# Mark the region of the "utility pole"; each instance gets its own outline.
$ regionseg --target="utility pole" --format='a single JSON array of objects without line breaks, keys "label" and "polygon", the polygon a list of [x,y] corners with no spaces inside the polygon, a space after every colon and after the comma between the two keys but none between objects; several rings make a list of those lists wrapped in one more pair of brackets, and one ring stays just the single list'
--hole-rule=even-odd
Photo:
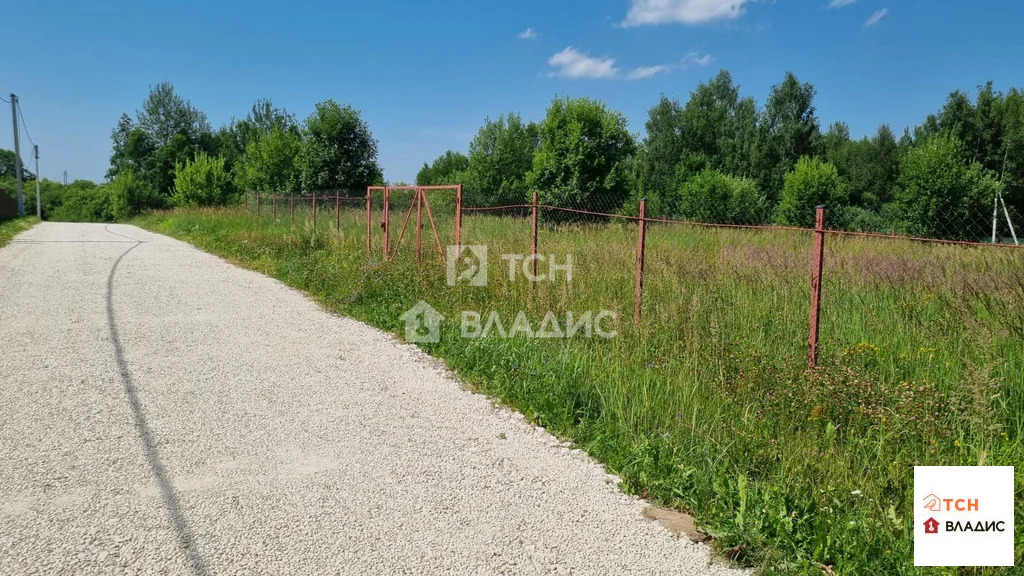
[{"label": "utility pole", "polygon": [[63,173],[63,183],[65,187],[67,184],[67,170],[64,170]]},{"label": "utility pole", "polygon": [[18,205],[18,212],[19,216],[24,216],[24,203],[23,176],[20,152],[20,145],[17,106],[17,96],[13,93],[10,94],[11,101],[14,136],[16,175],[16,186]]},{"label": "utility pole", "polygon": [[41,220],[41,201],[40,184],[41,176],[39,170],[39,150],[38,145],[34,145],[35,165],[36,202],[37,218]]}]

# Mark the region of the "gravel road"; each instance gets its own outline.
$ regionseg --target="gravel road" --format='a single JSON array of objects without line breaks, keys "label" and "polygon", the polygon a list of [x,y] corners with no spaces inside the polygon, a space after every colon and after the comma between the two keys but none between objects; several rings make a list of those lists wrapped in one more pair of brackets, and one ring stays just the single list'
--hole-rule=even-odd
[{"label": "gravel road", "polygon": [[125,225],[43,223],[17,237],[0,255],[0,574],[736,574],[740,572],[710,561],[708,548],[677,538],[641,515],[645,503],[622,495],[602,467],[480,395],[465,391],[456,379],[416,349],[363,324],[325,312],[309,299],[271,279],[236,267],[178,241]]}]

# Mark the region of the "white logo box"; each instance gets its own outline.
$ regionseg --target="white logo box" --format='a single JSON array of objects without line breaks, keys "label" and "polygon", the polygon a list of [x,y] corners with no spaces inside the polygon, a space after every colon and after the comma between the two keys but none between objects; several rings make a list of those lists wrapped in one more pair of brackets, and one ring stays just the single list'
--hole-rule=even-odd
[{"label": "white logo box", "polygon": [[914,566],[1014,566],[1014,466],[994,467],[977,466],[971,467],[940,466],[936,467],[914,467]]}]

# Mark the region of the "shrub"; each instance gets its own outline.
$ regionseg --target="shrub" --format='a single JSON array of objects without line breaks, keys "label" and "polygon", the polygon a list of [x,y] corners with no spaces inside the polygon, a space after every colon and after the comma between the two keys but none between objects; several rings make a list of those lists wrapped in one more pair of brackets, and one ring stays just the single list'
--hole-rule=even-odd
[{"label": "shrub", "polygon": [[729,176],[715,170],[704,170],[682,185],[678,199],[678,213],[683,217],[695,221],[717,223],[753,224],[762,222],[766,211],[766,200],[752,180]]},{"label": "shrub", "polygon": [[177,206],[194,205],[222,205],[227,203],[230,197],[230,176],[224,167],[224,159],[220,157],[210,157],[204,152],[198,152],[192,161],[187,161],[184,165],[176,163],[174,193],[171,200]]},{"label": "shrub", "polygon": [[907,152],[902,159],[895,196],[901,219],[909,232],[916,235],[955,239],[978,240],[986,236],[987,213],[995,196],[1001,185],[977,163],[969,164],[964,162],[961,142],[951,135],[941,135],[932,138]]},{"label": "shrub", "polygon": [[131,217],[143,211],[144,209],[162,207],[164,203],[163,197],[155,193],[143,182],[136,178],[133,170],[129,169],[119,173],[115,179],[108,185],[111,217],[116,220],[123,220]]},{"label": "shrub", "polygon": [[847,187],[834,165],[816,158],[801,157],[793,170],[785,175],[784,185],[779,205],[776,209],[774,219],[777,224],[791,226],[810,227],[814,225],[816,205],[825,205],[828,225],[832,228],[842,227],[845,220],[844,214],[848,202]]}]

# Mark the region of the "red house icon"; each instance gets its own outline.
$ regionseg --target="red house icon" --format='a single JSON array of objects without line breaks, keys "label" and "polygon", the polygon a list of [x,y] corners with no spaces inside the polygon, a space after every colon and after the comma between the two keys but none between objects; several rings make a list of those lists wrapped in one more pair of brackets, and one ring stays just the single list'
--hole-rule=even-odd
[{"label": "red house icon", "polygon": [[929,518],[928,520],[924,522],[925,530],[925,534],[938,534],[939,522],[933,518]]}]

